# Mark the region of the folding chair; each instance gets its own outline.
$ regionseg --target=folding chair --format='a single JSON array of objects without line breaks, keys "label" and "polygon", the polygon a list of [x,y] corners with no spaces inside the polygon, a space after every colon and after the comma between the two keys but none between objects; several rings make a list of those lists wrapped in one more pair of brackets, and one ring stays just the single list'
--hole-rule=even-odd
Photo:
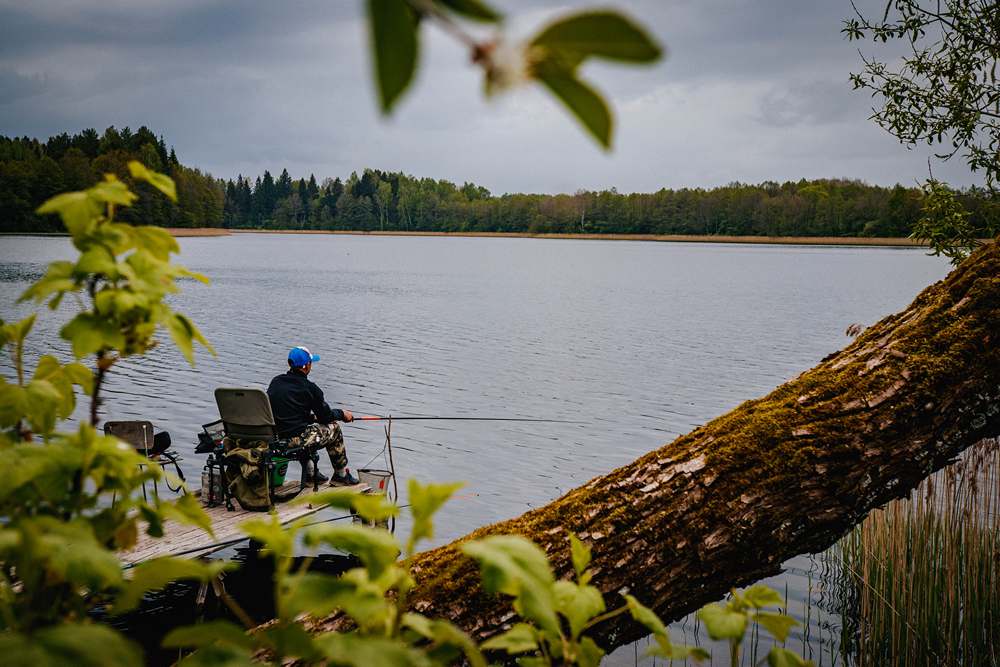
[{"label": "folding chair", "polygon": [[[275,490],[269,485],[275,465],[272,457],[279,455],[289,460],[299,461],[303,469],[298,494],[307,487],[306,476],[311,462],[314,470],[318,470],[319,455],[316,451],[307,447],[289,447],[287,440],[278,438],[272,410],[266,393],[258,389],[236,388],[217,388],[214,393],[225,435],[232,441],[264,441],[268,443],[267,451],[261,464],[263,473],[268,483],[268,490],[272,508],[276,499]],[[226,477],[222,476],[227,509],[231,504]],[[313,474],[313,491],[318,490],[317,476]]]},{"label": "folding chair", "polygon": [[[160,465],[172,464],[178,477],[183,482],[185,478],[183,472],[179,466],[180,457],[175,453],[167,451],[172,443],[169,433],[163,432],[154,434],[153,424],[147,420],[136,420],[134,421],[109,421],[104,423],[104,431],[106,435],[112,435],[129,444],[139,453]],[[176,492],[183,490],[183,485],[175,490],[167,483],[169,489]],[[154,494],[158,495],[158,487],[154,481]],[[146,495],[146,488],[143,484],[144,498]]]}]

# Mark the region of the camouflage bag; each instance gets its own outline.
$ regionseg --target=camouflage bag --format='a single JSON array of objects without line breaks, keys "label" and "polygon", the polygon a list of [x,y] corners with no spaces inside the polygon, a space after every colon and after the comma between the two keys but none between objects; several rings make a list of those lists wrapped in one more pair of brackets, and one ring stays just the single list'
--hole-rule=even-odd
[{"label": "camouflage bag", "polygon": [[269,476],[264,466],[265,456],[268,450],[268,442],[261,440],[242,440],[226,438],[224,442],[226,466],[226,476],[228,480],[229,494],[234,497],[242,508],[249,511],[267,511],[271,505]]}]

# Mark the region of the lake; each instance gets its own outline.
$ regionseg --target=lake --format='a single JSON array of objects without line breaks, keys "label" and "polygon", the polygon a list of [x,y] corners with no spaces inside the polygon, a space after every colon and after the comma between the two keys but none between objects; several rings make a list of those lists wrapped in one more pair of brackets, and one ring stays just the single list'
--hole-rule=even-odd
[{"label": "lake", "polygon": [[[442,421],[394,423],[393,446],[398,476],[429,481],[466,480],[467,486],[438,514],[436,544],[447,542],[484,524],[515,516],[640,456],[747,400],[764,394],[848,343],[844,330],[852,323],[868,324],[905,307],[922,288],[946,275],[949,264],[918,249],[478,238],[433,238],[274,234],[239,234],[227,237],[181,239],[181,263],[212,278],[210,287],[187,280],[173,304],[197,323],[218,352],[215,357],[199,352],[193,369],[168,344],[154,349],[145,360],[117,365],[106,386],[104,419],[145,419],[170,432],[189,480],[197,485],[203,460],[192,453],[200,426],[217,418],[212,390],[220,386],[266,386],[272,376],[285,371],[288,348],[301,343],[322,356],[311,375],[334,405],[369,414],[536,418],[578,421],[582,424]],[[803,556],[786,563],[787,572],[767,582],[789,597],[790,612],[806,622],[789,643],[823,664],[832,664],[821,637],[837,637],[839,619],[809,603],[822,588],[824,559]],[[4,237],[0,241],[0,316],[9,321],[31,309],[12,303],[50,260],[73,256],[68,238]],[[384,438],[380,424],[344,426],[352,467],[381,464]],[[45,312],[28,346],[29,355],[52,350],[40,344],[67,316]],[[644,644],[617,650],[605,664],[633,665]],[[672,626],[691,641],[696,630],[689,619]],[[4,358],[0,371],[10,377],[10,362]]]}]

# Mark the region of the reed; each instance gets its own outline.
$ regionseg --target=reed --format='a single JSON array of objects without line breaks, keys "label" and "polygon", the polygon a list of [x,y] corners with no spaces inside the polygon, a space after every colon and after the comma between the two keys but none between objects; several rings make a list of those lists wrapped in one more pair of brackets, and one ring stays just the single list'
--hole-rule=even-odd
[{"label": "reed", "polygon": [[960,460],[929,478],[907,498],[898,500],[873,513],[842,540],[831,552],[840,571],[833,577],[843,623],[841,651],[845,663],[866,667],[872,665],[1000,665],[1000,440],[985,440],[966,452]]}]

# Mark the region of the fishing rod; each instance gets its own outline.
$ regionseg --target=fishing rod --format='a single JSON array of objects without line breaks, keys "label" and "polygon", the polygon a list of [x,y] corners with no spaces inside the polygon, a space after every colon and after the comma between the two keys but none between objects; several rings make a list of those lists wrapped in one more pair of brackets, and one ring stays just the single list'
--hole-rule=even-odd
[{"label": "fishing rod", "polygon": [[483,417],[462,417],[440,416],[402,416],[354,415],[354,421],[379,421],[420,420],[440,420],[473,421],[496,421],[529,422],[559,423],[570,424],[582,424],[586,422],[565,420],[530,418],[505,418]]}]

